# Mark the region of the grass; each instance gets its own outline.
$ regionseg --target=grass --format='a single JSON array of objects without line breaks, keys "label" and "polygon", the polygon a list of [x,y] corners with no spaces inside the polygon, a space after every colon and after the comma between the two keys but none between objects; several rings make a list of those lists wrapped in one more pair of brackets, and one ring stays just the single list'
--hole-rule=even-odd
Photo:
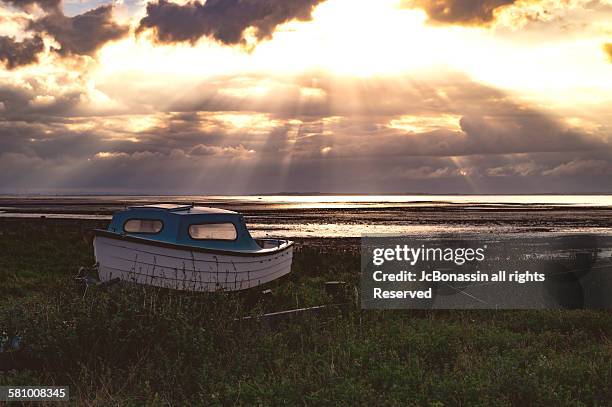
[{"label": "grass", "polygon": [[79,266],[94,262],[86,231],[94,222],[46,220],[0,220],[0,335],[7,339],[21,335],[23,346],[14,369],[0,372],[0,385],[70,385],[72,403],[82,405],[298,405],[491,405],[508,406],[540,405],[609,406],[612,392],[612,313],[604,311],[365,311],[355,308],[333,309],[321,314],[307,314],[280,321],[242,321],[240,316],[331,302],[321,285],[326,280],[344,280],[356,285],[359,266],[358,253],[332,241],[324,246],[301,244],[294,261],[294,273],[277,286],[272,297],[255,303],[248,295],[183,293],[133,286],[118,286],[108,290],[91,290],[84,296],[72,279]]}]

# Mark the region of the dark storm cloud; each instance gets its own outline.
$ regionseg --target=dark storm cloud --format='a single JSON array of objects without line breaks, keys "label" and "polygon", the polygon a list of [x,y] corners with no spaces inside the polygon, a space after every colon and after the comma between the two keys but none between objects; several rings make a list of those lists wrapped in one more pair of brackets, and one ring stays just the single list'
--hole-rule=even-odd
[{"label": "dark storm cloud", "polygon": [[610,62],[612,62],[612,43],[606,43],[603,45],[603,49],[605,53],[606,53],[608,57]]},{"label": "dark storm cloud", "polygon": [[[422,156],[439,157],[464,157],[476,155],[517,154],[523,153],[588,151],[600,148],[609,150],[610,146],[601,141],[577,132],[566,130],[540,116],[529,118],[512,117],[496,118],[476,116],[466,116],[461,119],[462,131],[441,130],[419,133],[415,133],[398,129],[386,129],[381,126],[369,125],[360,127],[356,126],[348,126],[343,130],[337,129],[333,139],[321,132],[311,132],[292,149],[294,154],[312,158],[325,156],[330,158],[370,156],[385,157],[393,156],[416,157]],[[321,151],[327,146],[331,147],[329,151]]]},{"label": "dark storm cloud", "polygon": [[[328,154],[347,156],[375,153],[380,155],[403,154],[411,156],[445,156],[555,151],[577,151],[595,149],[606,146],[601,139],[595,138],[577,129],[569,129],[557,118],[515,103],[503,91],[476,83],[461,75],[449,75],[442,79],[429,80],[425,82],[404,80],[396,77],[354,80],[330,75],[322,75],[315,78],[292,78],[290,84],[272,83],[267,93],[242,97],[224,94],[222,89],[234,86],[235,79],[219,79],[177,100],[169,109],[176,111],[248,111],[265,113],[280,120],[299,118],[304,121],[299,131],[308,137],[293,147],[295,152],[309,156],[318,156],[326,143],[347,144],[341,148],[334,149]],[[443,129],[418,133],[387,126],[390,121],[408,115],[414,118],[421,116],[438,116],[449,113],[460,118],[457,130]],[[316,89],[323,96],[304,100],[300,95],[300,84],[307,85],[317,83]],[[337,123],[321,123],[321,117],[345,117]],[[249,87],[257,83],[257,76],[244,81]],[[330,138],[323,131],[324,127],[335,136]],[[381,102],[368,103],[374,100]]]},{"label": "dark storm cloud", "polygon": [[479,25],[491,22],[494,18],[494,11],[502,7],[515,3],[517,0],[406,0],[401,3],[407,7],[418,7],[425,10],[430,20],[437,23],[458,24],[470,24]]},{"label": "dark storm cloud", "polygon": [[[253,144],[248,141],[231,137],[218,127],[207,130],[201,128],[203,120],[199,120],[184,114],[169,114],[160,116],[161,124],[142,131],[128,130],[130,117],[84,117],[71,119],[60,116],[53,117],[48,115],[41,116],[41,120],[24,121],[19,118],[13,121],[4,121],[0,119],[0,151],[43,160],[55,160],[64,158],[77,161],[94,157],[98,153],[111,153],[119,157],[140,157],[144,154],[151,154],[157,157],[165,157],[210,156],[226,157],[241,156],[249,153]],[[252,136],[250,130],[245,130],[242,135],[247,139]],[[133,138],[139,139],[134,143]],[[129,158],[123,161],[129,162]],[[35,118],[39,116],[32,114]]]},{"label": "dark storm cloud", "polygon": [[41,100],[40,96],[45,94],[45,88],[44,77],[39,81],[33,79],[27,80],[27,88],[8,85],[0,85],[0,101],[2,109],[0,111],[0,120],[6,120],[8,124],[20,121],[27,122],[50,122],[63,121],[65,118],[86,113],[83,110],[81,105],[85,96],[83,92],[78,90],[67,91],[62,94],[49,97]]},{"label": "dark storm cloud", "polygon": [[[276,162],[281,157],[291,156],[296,162],[359,160],[380,161],[410,159],[411,165],[407,167],[405,174],[412,174],[413,178],[428,171],[427,166],[412,168],[413,162],[427,160],[432,162],[453,157],[471,160],[475,157],[497,157],[520,154],[583,154],[581,161],[600,160],[610,154],[610,148],[606,144],[560,130],[556,135],[542,124],[524,125],[522,130],[528,132],[523,139],[504,132],[498,134],[490,133],[491,140],[483,144],[487,129],[468,129],[466,133],[442,130],[418,134],[362,123],[354,124],[355,120],[345,119],[349,123],[332,126],[319,119],[293,126],[283,122],[263,134],[255,129],[245,128],[238,132],[233,129],[209,125],[215,120],[206,117],[196,120],[179,115],[170,114],[160,119],[163,123],[148,130],[132,132],[122,130],[121,122],[127,123],[128,118],[115,118],[117,125],[113,127],[104,124],[105,118],[80,119],[69,123],[59,121],[52,123],[3,123],[0,127],[0,150],[47,160],[62,157],[77,159],[90,158],[101,152],[110,153],[110,159],[120,159],[128,166],[132,156],[140,156],[145,153],[176,160],[195,160],[199,157],[223,157],[227,158],[254,157],[264,162]],[[497,164],[486,163],[493,169],[487,175],[528,175],[529,171],[551,170],[562,163],[547,167],[505,166],[496,158],[490,159]],[[432,170],[429,178],[454,174],[449,168]],[[550,131],[550,137],[542,141],[533,141],[533,132]],[[75,130],[72,124],[89,124],[102,123],[85,130]],[[591,170],[592,166],[577,167],[577,170]],[[503,125],[513,125],[506,119]],[[558,139],[567,139],[562,145]],[[594,153],[603,153],[598,159]],[[472,122],[475,118],[463,119]],[[130,141],[135,136],[138,142]],[[332,138],[325,131],[333,133]]]},{"label": "dark storm cloud", "polygon": [[147,4],[147,14],[140,22],[137,32],[141,32],[147,29],[153,29],[157,41],[167,43],[188,41],[194,43],[203,36],[207,36],[226,44],[239,44],[243,39],[244,31],[250,27],[254,27],[256,37],[260,40],[271,36],[277,26],[291,20],[309,20],[314,7],[324,0],[208,0],[204,3],[194,1],[181,5],[163,0]]},{"label": "dark storm cloud", "polygon": [[535,152],[554,152],[591,150],[607,146],[601,141],[578,131],[574,131],[563,128],[553,119],[534,111],[517,110],[513,111],[509,109],[509,115],[499,117],[465,116],[460,120],[461,128],[466,136],[464,147],[466,153],[512,153]]},{"label": "dark storm cloud", "polygon": [[0,62],[4,63],[7,69],[13,69],[17,67],[34,63],[38,61],[38,56],[44,49],[44,44],[42,38],[39,36],[35,36],[31,38],[26,38],[21,41],[17,41],[13,38],[5,36],[0,36]]},{"label": "dark storm cloud", "polygon": [[599,175],[612,175],[612,163],[606,160],[586,159],[574,159],[572,160],[561,164],[551,169],[543,171],[543,175],[566,176],[572,176],[584,174]]},{"label": "dark storm cloud", "polygon": [[21,9],[27,9],[31,7],[36,4],[46,11],[59,11],[61,3],[61,0],[1,0],[5,3]]},{"label": "dark storm cloud", "polygon": [[53,124],[23,123],[19,122],[11,125],[0,123],[0,149],[5,154],[10,153],[45,161],[51,161],[60,158],[72,159],[85,157],[95,154],[105,143],[101,139],[100,135],[92,132],[83,132],[71,131],[61,124]]},{"label": "dark storm cloud", "polygon": [[129,33],[129,28],[116,23],[112,17],[112,5],[98,7],[83,14],[72,17],[68,17],[60,13],[51,13],[31,23],[28,29],[39,32],[45,32],[54,37],[61,47],[55,50],[62,55],[76,54],[81,55],[92,55],[107,42],[120,39]]},{"label": "dark storm cloud", "polygon": [[2,109],[0,112],[0,118],[5,119],[9,119],[11,115],[25,109],[30,101],[33,97],[27,90],[13,86],[3,85],[5,86],[0,86],[0,102],[2,102]]},{"label": "dark storm cloud", "polygon": [[[609,180],[612,163],[610,159],[579,165],[572,164],[573,154],[555,154],[548,158],[533,154],[502,159],[498,157],[471,157],[459,162],[447,157],[430,158],[426,157],[377,157],[295,160],[285,163],[279,160],[235,160],[213,155],[191,156],[181,151],[176,150],[168,154],[141,150],[131,154],[116,152],[79,160],[68,157],[43,158],[19,153],[0,153],[0,184],[4,190],[34,191],[38,190],[125,191],[129,192],[213,194],[218,193],[272,193],[282,191],[356,192],[505,193],[542,193],[547,192],[578,193],[609,191]],[[535,170],[524,170],[534,163]]]},{"label": "dark storm cloud", "polygon": [[[6,190],[26,187],[107,191],[186,193],[246,193],[292,191],[361,192],[549,192],[587,192],[608,190],[612,159],[609,137],[566,126],[563,120],[519,104],[503,92],[459,76],[423,81],[398,77],[351,80],[322,75],[316,78],[280,78],[267,94],[223,93],[223,89],[256,86],[257,78],[215,78],[207,81],[208,93],[191,87],[190,98],[165,107],[170,111],[139,115],[104,115],[78,108],[83,95],[67,94],[37,105],[37,97],[44,89],[43,85],[28,91],[15,88],[0,89],[0,184]],[[316,94],[304,113],[305,95],[300,93],[300,86],[310,86],[309,95]],[[141,98],[157,107],[157,99],[141,90]],[[131,92],[127,81],[123,91]],[[400,126],[404,116],[408,127]]]}]

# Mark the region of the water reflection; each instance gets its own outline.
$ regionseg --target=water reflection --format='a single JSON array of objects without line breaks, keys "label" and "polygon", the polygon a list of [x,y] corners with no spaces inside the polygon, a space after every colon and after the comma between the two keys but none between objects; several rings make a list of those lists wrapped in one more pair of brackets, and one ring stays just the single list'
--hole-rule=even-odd
[{"label": "water reflection", "polygon": [[373,195],[270,195],[264,196],[122,196],[0,197],[0,217],[79,219],[109,220],[113,212],[126,206],[160,202],[175,203],[188,202],[236,210],[244,213],[254,237],[359,237],[364,234],[405,234],[419,236],[447,234],[478,234],[493,237],[497,234],[517,236],[538,236],[589,233],[603,235],[612,234],[612,195],[539,195],[489,196]]}]

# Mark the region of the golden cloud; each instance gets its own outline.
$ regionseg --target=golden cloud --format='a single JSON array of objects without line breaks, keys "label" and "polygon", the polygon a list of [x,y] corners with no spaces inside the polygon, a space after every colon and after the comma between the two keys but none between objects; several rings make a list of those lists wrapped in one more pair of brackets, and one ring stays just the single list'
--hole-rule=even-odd
[{"label": "golden cloud", "polygon": [[612,61],[612,43],[606,43],[603,45],[603,49],[604,51],[607,55],[611,63]]}]

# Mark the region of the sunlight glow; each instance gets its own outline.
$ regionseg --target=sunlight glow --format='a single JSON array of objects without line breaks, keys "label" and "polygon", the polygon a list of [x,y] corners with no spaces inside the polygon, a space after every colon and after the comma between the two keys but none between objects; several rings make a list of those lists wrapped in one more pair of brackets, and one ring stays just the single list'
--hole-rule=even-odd
[{"label": "sunlight glow", "polygon": [[444,114],[445,115],[433,116],[426,116],[404,115],[396,119],[393,119],[389,122],[388,127],[416,133],[423,133],[442,129],[454,131],[461,131],[460,121],[461,117],[460,115],[456,115]]},{"label": "sunlight glow", "polygon": [[[578,103],[589,103],[597,96],[599,102],[612,101],[612,80],[609,63],[601,51],[604,35],[587,39],[535,41],[517,41],[507,34],[518,27],[517,18],[527,19],[539,10],[540,6],[519,13],[518,5],[509,12],[500,13],[499,27],[491,30],[485,27],[429,24],[424,10],[400,8],[398,0],[328,0],[314,8],[312,21],[292,21],[277,27],[272,39],[263,41],[254,46],[252,36],[250,45],[229,47],[203,37],[193,48],[190,44],[153,45],[149,33],[108,44],[100,52],[100,63],[94,77],[97,82],[109,82],[117,76],[147,78],[150,84],[166,83],[169,76],[176,87],[188,87],[209,77],[239,75],[247,73],[262,73],[269,77],[298,74],[319,70],[335,74],[360,77],[456,71],[465,73],[474,80],[519,94],[525,101],[553,107],[570,107]],[[220,94],[235,97],[261,97],[269,94],[274,89],[267,84],[238,83],[234,86],[220,90]],[[319,89],[305,87],[300,90],[302,97],[325,97]]]},{"label": "sunlight glow", "polygon": [[204,114],[198,115],[202,118],[201,125],[202,129],[209,131],[213,130],[218,126],[222,127],[229,132],[242,132],[246,130],[253,134],[267,134],[274,128],[282,124],[280,121],[271,119],[268,114],[256,113],[231,112],[226,113]]},{"label": "sunlight glow", "polygon": [[109,159],[113,158],[124,157],[128,155],[126,153],[112,152],[98,152],[95,156],[95,158],[102,159]]},{"label": "sunlight glow", "polygon": [[142,116],[132,116],[128,118],[125,125],[128,131],[138,133],[152,128],[159,124],[159,120],[153,115],[146,115]]},{"label": "sunlight glow", "polygon": [[[156,74],[191,74],[200,76],[236,73],[246,69],[271,73],[294,73],[312,69],[321,69],[344,74],[367,75],[396,72],[412,67],[422,67],[441,60],[449,41],[455,34],[443,29],[425,25],[426,16],[422,10],[398,9],[398,0],[330,0],[319,5],[313,12],[313,21],[293,21],[278,27],[272,40],[263,41],[250,52],[246,52],[238,47],[226,47],[205,38],[199,41],[196,48],[186,44],[166,45],[153,45],[148,34],[141,35],[138,39],[130,38],[106,46],[101,53],[101,73],[119,70],[138,70]],[[425,37],[429,40],[425,42],[416,39]],[[459,27],[458,31],[467,31]]]}]

